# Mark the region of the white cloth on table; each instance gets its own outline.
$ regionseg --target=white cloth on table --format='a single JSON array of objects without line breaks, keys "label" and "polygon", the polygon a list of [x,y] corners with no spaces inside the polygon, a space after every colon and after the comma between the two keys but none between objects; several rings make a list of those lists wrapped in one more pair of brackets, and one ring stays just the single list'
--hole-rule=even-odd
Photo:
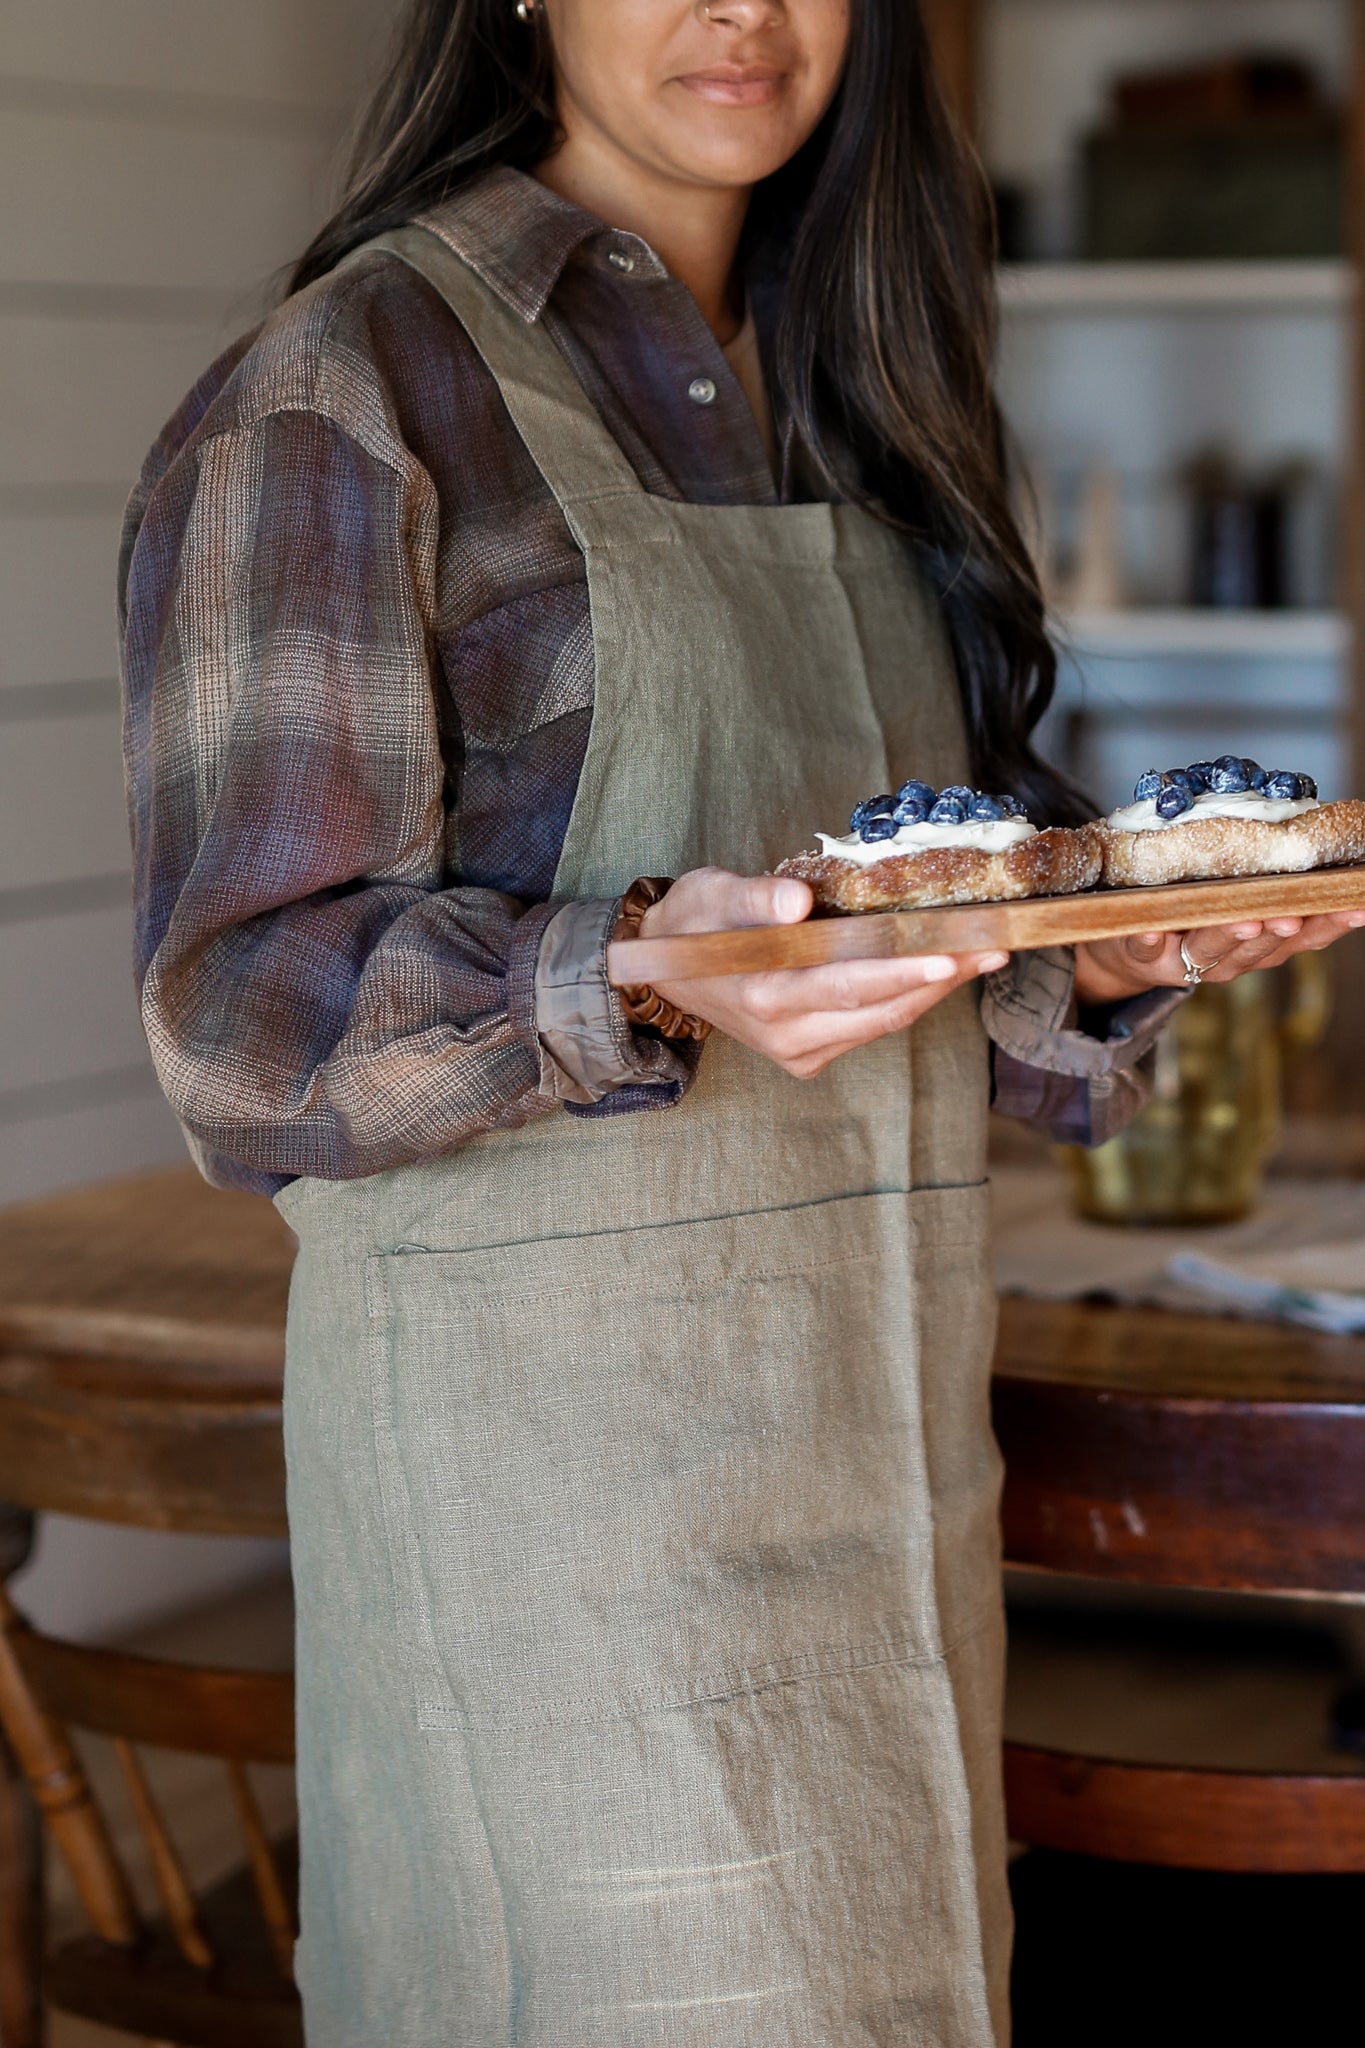
[{"label": "white cloth on table", "polygon": [[1271,1181],[1262,1205],[1244,1222],[1213,1227],[1134,1228],[1083,1221],[1073,1214],[1066,1177],[1059,1169],[1006,1167],[993,1175],[996,1279],[999,1292],[1055,1300],[1098,1298],[1190,1311],[1291,1322],[1339,1335],[1365,1329],[1365,1183],[1344,1180]]}]

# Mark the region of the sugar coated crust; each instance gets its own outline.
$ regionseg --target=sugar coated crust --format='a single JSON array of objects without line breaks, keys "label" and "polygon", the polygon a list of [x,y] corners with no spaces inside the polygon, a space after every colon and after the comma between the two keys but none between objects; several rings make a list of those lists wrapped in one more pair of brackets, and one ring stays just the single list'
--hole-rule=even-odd
[{"label": "sugar coated crust", "polygon": [[1277,822],[1227,817],[1185,820],[1162,829],[1128,833],[1102,824],[1104,879],[1111,886],[1149,886],[1197,880],[1238,878],[1264,874],[1304,872],[1321,867],[1365,861],[1365,801],[1347,800],[1328,804],[1293,819]]},{"label": "sugar coated crust", "polygon": [[1101,826],[1088,825],[1078,828],[1049,828],[997,854],[962,846],[931,848],[908,854],[894,854],[867,867],[833,855],[806,853],[783,862],[775,872],[807,882],[815,895],[817,912],[859,914],[1072,894],[1094,887],[1101,877],[1105,849]]}]

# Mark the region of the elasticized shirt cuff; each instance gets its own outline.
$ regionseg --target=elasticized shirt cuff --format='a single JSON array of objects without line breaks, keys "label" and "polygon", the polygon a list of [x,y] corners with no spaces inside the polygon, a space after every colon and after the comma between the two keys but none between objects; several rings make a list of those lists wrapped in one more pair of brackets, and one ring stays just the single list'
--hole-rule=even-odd
[{"label": "elasticized shirt cuff", "polygon": [[607,977],[606,953],[620,910],[620,899],[580,901],[554,907],[540,934],[534,974],[534,1033],[540,1056],[540,1092],[567,1105],[594,1105],[619,1090],[647,1087],[669,1090],[675,1100],[692,1078],[696,1062],[666,1040],[633,1027]]},{"label": "elasticized shirt cuff", "polygon": [[506,983],[509,1018],[518,1038],[540,1055],[536,1016],[536,976],[541,945],[546,929],[558,913],[560,907],[552,902],[529,908],[515,926],[507,959]]},{"label": "elasticized shirt cuff", "polygon": [[1075,999],[1075,958],[1071,948],[1050,948],[1014,956],[1007,967],[986,980],[982,1002],[982,1018],[989,1038],[1011,1061],[1049,1073],[1093,1081],[1135,1068],[1151,1050],[1159,1033],[1186,997],[1184,990],[1158,989],[1116,1005],[1104,1013],[1088,1013],[1086,1023],[1103,1031],[1102,1037],[1083,1027]]}]

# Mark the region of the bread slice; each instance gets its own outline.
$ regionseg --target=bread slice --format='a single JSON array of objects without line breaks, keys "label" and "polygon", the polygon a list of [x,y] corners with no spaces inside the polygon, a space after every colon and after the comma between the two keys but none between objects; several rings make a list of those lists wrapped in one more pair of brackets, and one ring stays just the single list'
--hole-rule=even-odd
[{"label": "bread slice", "polygon": [[1094,887],[1101,877],[1104,851],[1103,832],[1098,824],[1076,828],[1049,828],[996,854],[961,845],[891,855],[867,867],[833,855],[806,853],[783,862],[775,872],[807,882],[815,895],[817,912],[859,914],[1072,894]]},{"label": "bread slice", "polygon": [[1163,828],[1131,833],[1102,824],[1104,881],[1111,886],[1147,886],[1207,879],[1239,878],[1261,874],[1305,872],[1316,868],[1365,861],[1365,801],[1347,800],[1320,806],[1297,817],[1277,822],[1232,817],[1188,818]]}]

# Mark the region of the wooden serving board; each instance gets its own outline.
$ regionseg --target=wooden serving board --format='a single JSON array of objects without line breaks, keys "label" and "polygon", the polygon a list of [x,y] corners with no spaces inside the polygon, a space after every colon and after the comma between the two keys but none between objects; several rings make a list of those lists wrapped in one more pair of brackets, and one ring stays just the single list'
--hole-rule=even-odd
[{"label": "wooden serving board", "polygon": [[615,943],[608,949],[608,973],[613,986],[625,986],[813,966],[848,959],[1024,950],[1160,931],[1185,931],[1253,919],[1365,909],[1365,864],[1286,875],[1268,875],[1139,889],[1100,889],[1077,895],[857,916],[826,916],[795,925],[732,930]]}]

